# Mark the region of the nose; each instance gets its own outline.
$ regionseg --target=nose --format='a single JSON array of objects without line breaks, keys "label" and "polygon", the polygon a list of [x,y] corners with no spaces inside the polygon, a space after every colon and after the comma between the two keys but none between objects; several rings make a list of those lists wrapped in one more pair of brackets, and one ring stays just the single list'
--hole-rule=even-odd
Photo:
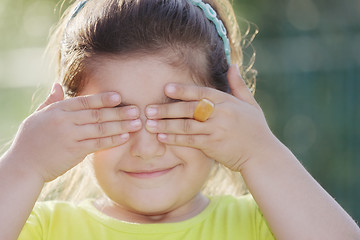
[{"label": "nose", "polygon": [[130,137],[131,145],[130,152],[133,157],[137,157],[143,159],[143,160],[147,160],[158,157],[164,155],[166,147],[163,143],[159,142],[157,138],[157,134],[151,133],[147,131],[145,127],[141,128],[143,129],[131,134],[134,135]]}]

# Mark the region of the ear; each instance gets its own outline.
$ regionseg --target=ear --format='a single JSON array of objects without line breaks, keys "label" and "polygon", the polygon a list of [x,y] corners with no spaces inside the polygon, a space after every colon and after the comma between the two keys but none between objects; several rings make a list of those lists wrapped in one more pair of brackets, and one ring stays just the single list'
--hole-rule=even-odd
[{"label": "ear", "polygon": [[44,102],[38,107],[36,111],[38,111],[48,106],[53,103],[63,100],[64,100],[64,92],[61,85],[58,83],[54,83],[50,94]]}]

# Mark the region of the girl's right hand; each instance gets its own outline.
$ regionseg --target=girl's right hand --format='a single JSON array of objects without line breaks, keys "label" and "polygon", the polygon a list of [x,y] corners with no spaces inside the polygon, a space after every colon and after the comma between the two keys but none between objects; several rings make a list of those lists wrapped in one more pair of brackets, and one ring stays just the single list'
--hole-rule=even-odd
[{"label": "girl's right hand", "polygon": [[133,132],[141,129],[142,124],[139,118],[139,111],[136,106],[114,107],[120,104],[121,100],[120,95],[114,92],[110,92],[93,95],[76,97],[64,100],[64,94],[60,84],[55,84],[51,93],[47,99],[36,111],[23,121],[9,150],[6,155],[10,154],[15,166],[39,175],[45,182],[50,181],[63,174],[83,160],[87,155],[96,151],[113,147],[123,144],[129,139],[129,132]]}]

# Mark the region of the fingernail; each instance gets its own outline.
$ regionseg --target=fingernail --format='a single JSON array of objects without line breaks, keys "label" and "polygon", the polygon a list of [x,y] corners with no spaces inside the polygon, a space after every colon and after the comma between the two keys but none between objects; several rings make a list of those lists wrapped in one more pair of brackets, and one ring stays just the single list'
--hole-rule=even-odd
[{"label": "fingernail", "polygon": [[115,102],[119,102],[120,101],[120,97],[119,94],[115,94],[117,93],[113,94],[110,96],[111,101]]},{"label": "fingernail", "polygon": [[122,140],[127,140],[129,137],[129,133],[123,133],[125,134],[121,134],[120,137]]},{"label": "fingernail", "polygon": [[146,110],[146,112],[147,116],[152,117],[156,115],[157,113],[157,109],[154,107],[148,107]]},{"label": "fingernail", "polygon": [[156,127],[157,125],[157,121],[151,120],[147,120],[146,124],[148,125],[146,126],[152,127]]},{"label": "fingernail", "polygon": [[237,73],[241,76],[240,70],[238,65],[236,64],[234,64],[236,69]]},{"label": "fingernail", "polygon": [[55,92],[55,88],[56,84],[55,82],[52,86],[51,90],[50,95],[54,93]]},{"label": "fingernail", "polygon": [[176,91],[176,87],[175,84],[168,84],[166,87],[166,91],[169,93],[174,93]]},{"label": "fingernail", "polygon": [[135,107],[131,108],[127,111],[127,112],[130,117],[136,117],[138,114],[138,109]]},{"label": "fingernail", "polygon": [[141,124],[141,123],[140,119],[135,119],[137,120],[134,120],[130,122],[131,126],[135,127],[139,127]]},{"label": "fingernail", "polygon": [[158,136],[159,140],[166,140],[167,139],[167,135],[162,133],[159,133]]}]

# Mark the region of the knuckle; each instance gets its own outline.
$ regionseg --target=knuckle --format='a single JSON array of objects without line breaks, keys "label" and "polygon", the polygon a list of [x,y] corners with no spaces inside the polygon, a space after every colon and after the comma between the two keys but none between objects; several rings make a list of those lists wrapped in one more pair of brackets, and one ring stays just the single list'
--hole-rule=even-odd
[{"label": "knuckle", "polygon": [[171,141],[175,144],[179,144],[181,142],[180,139],[180,135],[176,135],[176,134],[172,136],[172,140],[174,141]]},{"label": "knuckle", "polygon": [[125,130],[129,130],[131,129],[131,125],[129,124],[127,124],[121,121],[119,121],[118,123],[117,121],[116,129],[117,127],[117,131],[121,132]]},{"label": "knuckle", "polygon": [[110,139],[110,143],[113,147],[114,146],[119,142],[117,137],[115,136],[111,136]]},{"label": "knuckle", "polygon": [[124,109],[122,108],[115,108],[113,109],[117,112],[115,112],[116,116],[119,120],[122,120],[124,115]]},{"label": "knuckle", "polygon": [[97,124],[96,125],[97,131],[99,136],[101,136],[105,135],[105,128],[104,124],[99,123]]},{"label": "knuckle", "polygon": [[83,96],[83,97],[78,98],[82,107],[84,108],[82,109],[89,109],[89,100],[87,96]]},{"label": "knuckle", "polygon": [[187,104],[186,102],[186,107],[185,111],[187,116],[192,118],[193,117],[196,106],[197,103],[195,102],[188,102]]},{"label": "knuckle", "polygon": [[169,111],[169,107],[168,105],[165,105],[161,106],[158,108],[159,114],[160,117],[164,117],[168,116]]},{"label": "knuckle", "polygon": [[109,144],[111,144],[111,146],[116,146],[120,145],[124,143],[124,140],[118,135],[114,136],[111,136],[109,140]]},{"label": "knuckle", "polygon": [[98,138],[96,140],[95,138],[94,144],[94,148],[97,149],[101,149],[103,145],[103,143],[102,139]]},{"label": "knuckle", "polygon": [[101,102],[102,106],[106,106],[106,104],[108,101],[107,102],[108,96],[107,94],[102,94],[101,97]]},{"label": "knuckle", "polygon": [[191,131],[191,123],[190,119],[183,119],[182,122],[183,120],[182,129],[183,127],[183,132],[186,133],[190,133]]},{"label": "knuckle", "polygon": [[194,145],[196,143],[195,136],[193,135],[190,135],[186,136],[186,143],[189,145]]},{"label": "knuckle", "polygon": [[102,119],[102,115],[101,110],[97,109],[95,109],[91,111],[91,115],[93,120],[98,123],[99,121],[100,123]]}]

